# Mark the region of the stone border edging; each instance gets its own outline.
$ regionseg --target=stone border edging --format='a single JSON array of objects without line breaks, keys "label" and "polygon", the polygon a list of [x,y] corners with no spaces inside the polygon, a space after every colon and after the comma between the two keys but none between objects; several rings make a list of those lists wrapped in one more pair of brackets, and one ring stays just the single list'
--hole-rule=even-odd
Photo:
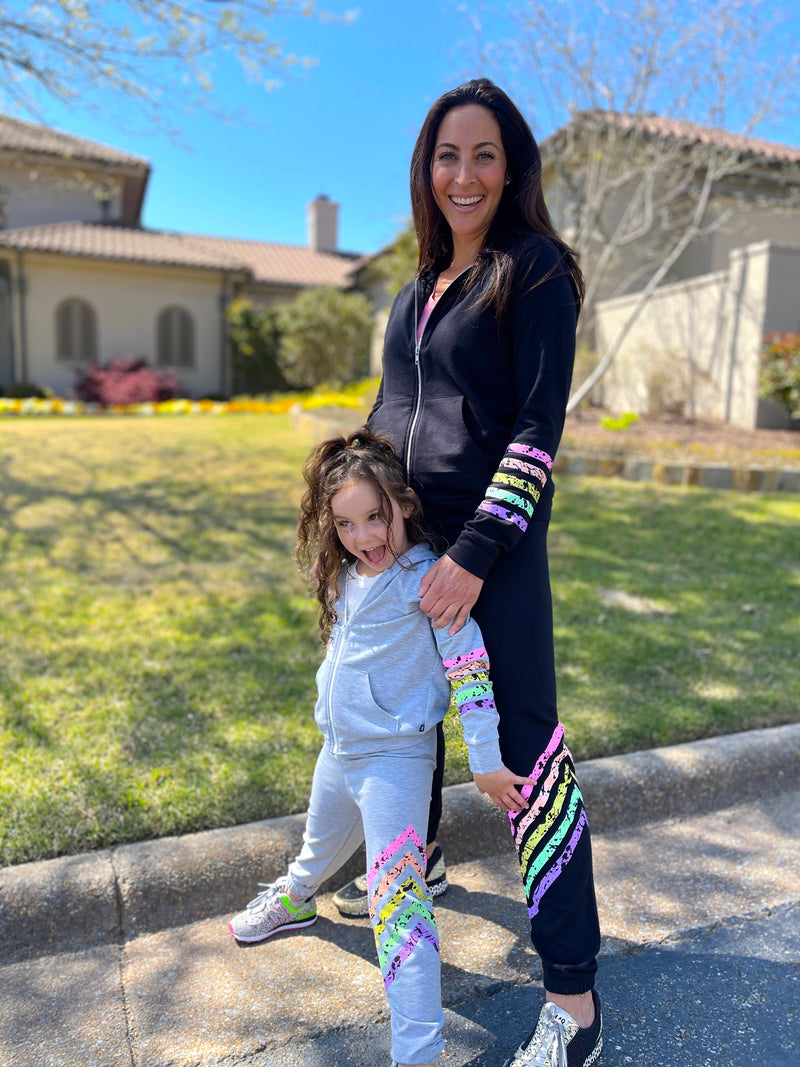
[{"label": "stone border edging", "polygon": [[739,491],[786,492],[800,493],[800,471],[759,467],[736,468],[725,464],[684,461],[667,462],[637,455],[587,454],[568,448],[561,448],[555,457],[554,472],[565,475],[616,477],[636,481],[644,481],[665,485],[685,485],[713,489],[727,489]]},{"label": "stone border edging", "polygon": [[[300,846],[306,816],[299,814],[222,829],[119,846],[113,849],[0,869],[0,942],[6,962],[50,953],[81,950],[195,922],[238,910],[259,881],[270,881],[282,874]],[[724,736],[642,752],[581,762],[576,768],[594,833],[621,832],[633,826],[716,810],[757,797],[765,791],[782,792],[800,785],[800,722],[774,728]],[[501,852],[507,818],[477,793],[472,783],[447,787],[440,836],[452,865]],[[363,860],[356,855],[339,874],[338,885],[363,870]]]},{"label": "stone border edging", "polygon": [[[759,466],[738,468],[726,464],[685,461],[662,461],[641,455],[605,453],[586,453],[563,445],[555,456],[554,473],[565,475],[613,477],[664,485],[685,485],[713,489],[729,489],[738,491],[785,492],[800,493],[800,470],[764,468]],[[336,418],[317,411],[307,411],[296,405],[288,412],[293,427],[306,435],[316,444],[330,437],[355,430],[366,416],[363,412],[357,421],[351,411]]]}]

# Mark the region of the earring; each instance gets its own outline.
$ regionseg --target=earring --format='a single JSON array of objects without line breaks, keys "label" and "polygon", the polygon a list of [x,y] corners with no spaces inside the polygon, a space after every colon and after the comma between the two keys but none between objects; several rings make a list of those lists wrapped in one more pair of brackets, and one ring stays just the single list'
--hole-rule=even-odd
[{"label": "earring", "polygon": [[507,186],[511,183],[511,177],[507,176],[505,179],[504,185]]}]

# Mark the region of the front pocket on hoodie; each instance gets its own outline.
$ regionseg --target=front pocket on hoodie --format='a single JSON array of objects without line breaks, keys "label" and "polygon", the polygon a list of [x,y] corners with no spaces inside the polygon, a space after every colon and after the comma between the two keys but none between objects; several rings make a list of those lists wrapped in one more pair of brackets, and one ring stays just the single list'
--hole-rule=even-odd
[{"label": "front pocket on hoodie", "polygon": [[364,742],[386,739],[396,736],[399,731],[399,719],[380,706],[373,695],[368,674],[346,665],[341,665],[336,673],[334,690],[331,696],[331,709],[334,722],[334,730],[343,751],[353,753],[363,750]]},{"label": "front pocket on hoodie", "polygon": [[437,498],[441,496],[454,497],[476,496],[476,507],[494,472],[492,460],[475,441],[469,431],[465,414],[465,399],[460,396],[446,397],[425,398],[423,404],[415,435],[412,460],[413,471],[421,486],[432,491]]},{"label": "front pocket on hoodie", "polygon": [[374,431],[388,438],[402,460],[412,412],[412,401],[406,398],[399,400],[384,402],[370,419],[369,424]]},{"label": "front pocket on hoodie", "polygon": [[406,677],[399,675],[397,683],[401,688],[389,697],[397,713],[390,712],[376,699],[369,674],[344,664],[337,671],[331,706],[337,750],[346,755],[368,754],[398,738],[404,746],[411,738],[418,738],[432,729],[443,716],[447,706],[447,697],[439,690],[449,690],[442,673],[434,676]]}]

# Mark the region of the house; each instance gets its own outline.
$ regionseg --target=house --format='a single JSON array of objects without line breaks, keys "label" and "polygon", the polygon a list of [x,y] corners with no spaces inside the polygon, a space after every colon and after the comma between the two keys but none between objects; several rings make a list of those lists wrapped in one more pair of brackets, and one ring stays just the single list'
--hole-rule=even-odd
[{"label": "house", "polygon": [[153,366],[174,366],[188,397],[229,392],[231,384],[225,307],[234,296],[245,296],[267,304],[287,299],[306,287],[322,285],[345,289],[353,285],[353,273],[364,257],[337,250],[338,205],[320,195],[308,207],[309,247],[145,229],[140,221],[151,170],[147,160],[42,126],[0,116],[0,387],[28,381],[68,396],[80,367],[122,356],[144,356]]},{"label": "house", "polygon": [[555,225],[580,251],[589,286],[582,341],[598,355],[617,348],[616,356],[592,396],[614,410],[644,413],[668,410],[691,416],[709,416],[746,427],[789,425],[784,411],[758,398],[759,354],[764,335],[772,331],[800,331],[800,149],[691,123],[653,116],[584,111],[542,143],[543,181]]}]

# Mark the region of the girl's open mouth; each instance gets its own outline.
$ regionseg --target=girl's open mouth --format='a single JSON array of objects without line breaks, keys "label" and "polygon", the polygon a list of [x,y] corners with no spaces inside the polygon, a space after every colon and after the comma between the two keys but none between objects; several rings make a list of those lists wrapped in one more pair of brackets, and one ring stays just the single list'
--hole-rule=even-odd
[{"label": "girl's open mouth", "polygon": [[386,555],[387,547],[386,545],[382,545],[376,548],[364,551],[364,557],[371,566],[379,566],[384,562]]}]

